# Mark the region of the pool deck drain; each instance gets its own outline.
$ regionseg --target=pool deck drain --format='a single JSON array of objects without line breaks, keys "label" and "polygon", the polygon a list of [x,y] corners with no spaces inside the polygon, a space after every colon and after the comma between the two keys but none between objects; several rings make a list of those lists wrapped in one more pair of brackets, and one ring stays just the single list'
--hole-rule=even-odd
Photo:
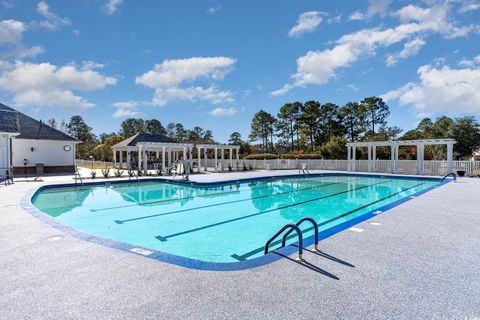
[{"label": "pool deck drain", "polygon": [[[20,207],[2,208],[0,223],[0,269],[2,273],[0,288],[0,318],[15,319],[253,319],[461,319],[480,316],[478,301],[480,293],[480,256],[475,254],[480,246],[480,215],[476,214],[480,205],[480,179],[459,178],[459,183],[449,183],[390,210],[381,215],[383,226],[361,235],[344,231],[320,242],[321,254],[308,253],[307,262],[316,266],[316,271],[287,259],[257,268],[230,272],[208,272],[188,269],[152,260],[139,255],[106,247],[72,237],[65,237],[61,241],[49,242],[44,239],[56,234],[54,229],[23,211]],[[227,180],[276,174],[295,174],[295,170],[285,171],[279,171],[195,175],[190,178],[198,181]],[[17,183],[0,189],[0,205],[16,202],[34,186],[30,183]],[[63,183],[73,181],[71,176],[45,178],[46,183]],[[322,274],[321,269],[341,279],[335,280]]]}]

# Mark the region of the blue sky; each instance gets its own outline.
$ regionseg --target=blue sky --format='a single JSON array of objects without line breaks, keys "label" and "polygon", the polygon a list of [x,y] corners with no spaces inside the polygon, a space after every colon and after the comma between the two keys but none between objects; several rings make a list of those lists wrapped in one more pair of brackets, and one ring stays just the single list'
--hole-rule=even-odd
[{"label": "blue sky", "polygon": [[120,122],[129,116],[158,119],[165,125],[169,122],[181,122],[188,128],[198,125],[212,130],[217,141],[226,141],[230,132],[239,131],[245,139],[248,134],[252,115],[261,108],[275,114],[283,103],[294,101],[316,100],[341,104],[373,95],[383,96],[391,108],[390,123],[409,130],[424,116],[480,114],[480,2],[475,0],[429,1],[274,1],[216,1],[50,0],[40,1],[0,0],[0,101],[43,120],[54,116],[58,121],[79,113],[94,129],[95,133],[118,131]]}]

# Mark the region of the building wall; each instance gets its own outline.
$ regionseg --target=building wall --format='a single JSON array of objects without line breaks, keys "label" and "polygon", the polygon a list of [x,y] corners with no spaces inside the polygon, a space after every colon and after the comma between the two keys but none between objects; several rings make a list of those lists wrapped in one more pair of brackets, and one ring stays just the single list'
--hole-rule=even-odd
[{"label": "building wall", "polygon": [[[22,173],[26,172],[32,174],[36,172],[35,168],[36,164],[43,163],[45,168],[45,173],[73,172],[75,161],[75,143],[68,141],[38,140],[20,139],[12,138],[12,163],[15,168],[15,173]],[[65,151],[64,148],[66,145],[70,146],[70,151]],[[25,169],[24,163],[24,159],[27,159],[27,164]]]}]

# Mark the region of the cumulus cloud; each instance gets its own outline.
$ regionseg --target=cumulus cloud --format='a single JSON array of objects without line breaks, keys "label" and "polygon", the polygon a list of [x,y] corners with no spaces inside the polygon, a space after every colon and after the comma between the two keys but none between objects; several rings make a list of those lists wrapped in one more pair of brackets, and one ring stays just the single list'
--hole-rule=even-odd
[{"label": "cumulus cloud", "polygon": [[426,43],[423,39],[419,38],[416,38],[412,40],[407,42],[404,46],[402,50],[387,57],[387,64],[388,66],[392,66],[397,63],[400,59],[405,59],[412,56],[415,56]]},{"label": "cumulus cloud", "polygon": [[119,10],[119,6],[123,3],[123,0],[108,0],[105,5],[104,7],[104,11],[108,14],[110,15],[115,13]]},{"label": "cumulus cloud", "polygon": [[46,17],[44,21],[39,22],[40,27],[47,28],[45,29],[51,30],[55,30],[62,26],[69,25],[71,25],[71,21],[68,18],[59,16],[50,11],[49,6],[45,1],[40,1],[37,5],[37,12],[44,17]]},{"label": "cumulus cloud", "polygon": [[459,10],[460,13],[464,13],[472,11],[479,10],[480,8],[480,3],[477,1],[465,1],[464,3],[463,1]]},{"label": "cumulus cloud", "polygon": [[367,15],[359,11],[355,11],[349,16],[349,20],[356,21],[362,21],[367,19]]},{"label": "cumulus cloud", "polygon": [[462,68],[456,69],[445,65],[441,66],[425,65],[420,67],[417,71],[419,78],[419,82],[411,82],[395,90],[385,93],[382,97],[387,101],[397,100],[400,105],[412,106],[417,114],[430,115],[437,113],[469,113],[480,114],[480,66],[469,68]]},{"label": "cumulus cloud", "polygon": [[40,46],[26,47],[23,42],[23,33],[27,30],[23,22],[11,19],[6,20],[0,20],[0,49],[3,45],[7,50],[2,50],[4,53],[0,53],[0,57],[9,57],[22,58],[35,56],[44,52],[44,50]]},{"label": "cumulus cloud", "polygon": [[235,63],[235,59],[224,57],[194,57],[186,59],[166,60],[159,64],[156,64],[153,69],[137,77],[135,82],[156,90],[155,91],[152,103],[159,106],[163,106],[172,101],[204,101],[216,104],[226,102],[233,102],[234,98],[230,91],[222,91],[218,89],[213,85],[207,87],[203,87],[198,85],[193,85],[193,81],[206,80],[212,82],[223,80],[225,76],[231,69]]},{"label": "cumulus cloud", "polygon": [[356,21],[361,21],[368,20],[373,16],[377,14],[381,16],[385,15],[388,7],[391,2],[391,0],[371,0],[367,1],[369,2],[368,8],[366,13],[362,13],[361,11],[356,11],[351,14],[349,18],[349,20]]},{"label": "cumulus cloud", "polygon": [[113,119],[114,118],[131,117],[137,117],[143,114],[143,113],[138,110],[138,107],[143,104],[139,101],[129,100],[128,101],[124,101],[112,103],[114,104],[112,105],[118,109],[112,114]]},{"label": "cumulus cloud", "polygon": [[212,7],[208,8],[206,12],[209,14],[214,14],[219,11],[221,10],[221,6],[216,6],[218,7]]},{"label": "cumulus cloud", "polygon": [[[378,49],[388,47],[392,45],[413,39],[420,39],[425,37],[429,34],[436,33],[441,34],[445,37],[451,37],[457,34],[459,28],[450,21],[448,16],[449,10],[448,4],[437,4],[431,7],[423,8],[411,5],[404,7],[395,13],[402,23],[395,27],[384,29],[379,27],[370,29],[363,29],[353,33],[345,35],[336,41],[333,48],[320,51],[311,51],[297,59],[297,72],[291,76],[292,82],[271,93],[273,95],[281,95],[296,87],[301,87],[313,84],[320,85],[325,83],[334,77],[339,69],[348,67],[362,58],[375,55]],[[409,43],[402,54],[404,57],[415,52],[415,48],[419,50],[422,39]],[[403,57],[395,56],[393,60]]]},{"label": "cumulus cloud", "polygon": [[102,89],[107,86],[116,84],[117,80],[116,78],[103,75],[85,65],[80,69],[74,65],[67,65],[59,67],[48,63],[32,63],[20,61],[13,63],[9,63],[2,65],[2,70],[0,70],[0,89],[13,95],[13,100],[16,105],[23,106],[25,105],[43,107],[50,106],[57,106],[69,109],[83,109],[95,106],[73,92],[78,91],[94,91]]},{"label": "cumulus cloud", "polygon": [[225,108],[219,107],[212,109],[209,113],[210,115],[215,116],[230,116],[235,114],[239,111],[238,110],[232,107]]},{"label": "cumulus cloud", "polygon": [[477,65],[480,65],[480,55],[477,55],[477,56],[471,59],[462,59],[459,63],[460,66],[469,67],[473,67]]},{"label": "cumulus cloud", "polygon": [[295,25],[290,29],[289,34],[288,32],[289,37],[299,37],[306,33],[315,31],[322,21],[322,17],[323,13],[318,11],[308,11],[310,12],[305,12],[300,15]]}]

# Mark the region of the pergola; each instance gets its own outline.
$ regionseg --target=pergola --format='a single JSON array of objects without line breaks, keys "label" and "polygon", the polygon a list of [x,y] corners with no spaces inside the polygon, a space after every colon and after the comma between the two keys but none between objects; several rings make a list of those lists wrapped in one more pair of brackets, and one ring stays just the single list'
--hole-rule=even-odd
[{"label": "pergola", "polygon": [[[160,142],[139,142],[134,146],[120,146],[116,145],[112,147],[114,158],[114,164],[118,162],[123,163],[123,153],[126,152],[127,157],[126,161],[128,169],[130,168],[131,160],[131,156],[133,152],[137,152],[138,170],[143,170],[146,175],[147,173],[148,165],[148,153],[155,153],[156,159],[160,159],[161,154],[161,162],[163,170],[174,162],[180,159],[180,154],[182,155],[183,159],[188,160],[191,168],[193,162],[192,153],[194,144],[182,143]],[[117,151],[119,151],[119,159],[117,159]]]},{"label": "pergola", "polygon": [[356,142],[347,143],[348,171],[355,171],[356,149],[358,147],[368,147],[368,172],[373,172],[376,158],[376,147],[390,147],[391,151],[392,173],[397,173],[397,164],[400,146],[415,146],[417,154],[417,174],[424,174],[424,145],[447,145],[447,173],[452,173],[453,155],[453,145],[457,142],[453,139],[426,139],[424,140],[409,140],[387,141]]},{"label": "pergola", "polygon": [[239,152],[240,146],[236,145],[216,144],[196,144],[198,159],[198,164],[199,170],[201,167],[201,152],[203,148],[203,152],[204,164],[203,162],[204,171],[207,171],[207,165],[208,167],[207,158],[208,160],[207,153],[208,150],[214,150],[215,168],[217,168],[218,164],[218,151],[220,151],[220,159],[223,166],[224,154],[225,149],[229,149],[229,154],[230,166],[233,166],[233,150],[235,150],[236,156],[236,160],[239,161]]}]

